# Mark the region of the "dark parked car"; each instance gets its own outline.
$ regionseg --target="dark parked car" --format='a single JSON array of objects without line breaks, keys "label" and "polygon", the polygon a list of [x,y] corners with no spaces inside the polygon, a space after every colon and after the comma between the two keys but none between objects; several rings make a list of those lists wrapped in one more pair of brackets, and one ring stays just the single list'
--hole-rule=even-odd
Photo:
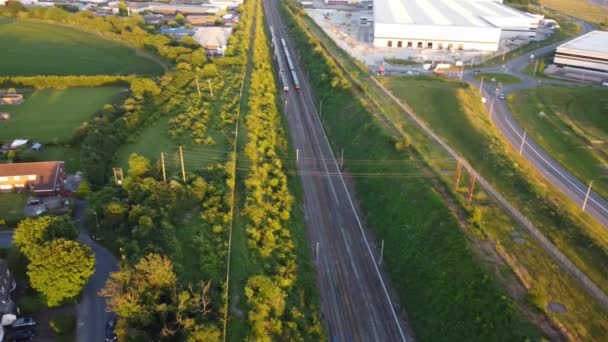
[{"label": "dark parked car", "polygon": [[35,330],[33,329],[19,329],[21,330],[16,330],[10,333],[5,339],[5,341],[17,341],[32,340],[36,335]]},{"label": "dark parked car", "polygon": [[32,327],[36,326],[36,322],[33,318],[29,317],[23,317],[16,319],[12,324],[12,328],[16,329],[28,327]]},{"label": "dark parked car", "polygon": [[116,335],[114,330],[115,328],[115,324],[114,320],[108,320],[106,324],[106,342],[112,342],[117,341],[117,335]]}]

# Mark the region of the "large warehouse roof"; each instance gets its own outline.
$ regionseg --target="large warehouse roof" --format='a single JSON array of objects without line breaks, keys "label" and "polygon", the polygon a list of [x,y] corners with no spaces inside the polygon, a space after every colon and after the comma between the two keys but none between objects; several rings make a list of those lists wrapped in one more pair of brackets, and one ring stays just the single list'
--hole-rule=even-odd
[{"label": "large warehouse roof", "polygon": [[592,31],[584,35],[574,39],[559,46],[557,50],[562,49],[581,50],[600,53],[608,53],[608,32],[602,31]]},{"label": "large warehouse roof", "polygon": [[487,0],[374,0],[374,18],[376,23],[389,24],[405,24],[451,26],[465,26],[488,27],[496,26],[494,22],[499,18],[526,18],[527,14],[515,10],[503,5],[497,1]]}]

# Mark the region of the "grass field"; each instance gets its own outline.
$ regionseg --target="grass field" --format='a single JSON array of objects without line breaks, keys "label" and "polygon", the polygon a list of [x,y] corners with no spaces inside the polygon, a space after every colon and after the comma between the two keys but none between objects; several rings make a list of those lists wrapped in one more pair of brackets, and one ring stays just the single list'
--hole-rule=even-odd
[{"label": "grass field", "polygon": [[585,183],[594,179],[594,189],[604,197],[608,197],[608,89],[603,89],[560,87],[552,86],[525,90],[508,97],[510,108],[518,121],[538,143],[563,165]]},{"label": "grass field", "polygon": [[133,74],[158,75],[162,73],[162,67],[150,60],[136,55],[134,50],[126,46],[96,36],[92,34],[53,24],[6,18],[0,18],[0,51],[2,51],[2,63],[0,63],[0,76],[29,75],[81,75],[104,74]]},{"label": "grass field", "polygon": [[27,97],[21,105],[8,105],[0,106],[0,112],[11,112],[11,119],[5,122],[0,123],[0,140],[7,141],[18,138],[25,138],[45,142],[60,142],[69,139],[82,122],[86,121],[98,110],[111,101],[119,93],[121,89],[117,87],[100,87],[96,88],[78,88],[37,90]]},{"label": "grass field", "polygon": [[477,73],[474,77],[480,81],[483,77],[484,82],[499,83],[506,84],[504,85],[511,84],[516,84],[521,82],[521,79],[515,76],[507,74],[501,73]]},{"label": "grass field", "polygon": [[600,6],[587,0],[539,0],[540,4],[544,6],[574,17],[580,18],[591,23],[608,25],[608,8]]},{"label": "grass field", "polygon": [[23,217],[22,210],[26,202],[28,196],[27,194],[7,193],[2,193],[0,196],[0,219],[10,221],[16,220]]}]

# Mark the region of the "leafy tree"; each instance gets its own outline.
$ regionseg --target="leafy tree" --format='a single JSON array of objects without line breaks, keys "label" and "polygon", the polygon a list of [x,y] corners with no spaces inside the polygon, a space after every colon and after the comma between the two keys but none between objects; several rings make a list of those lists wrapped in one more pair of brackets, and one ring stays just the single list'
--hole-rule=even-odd
[{"label": "leafy tree", "polygon": [[130,176],[135,177],[142,177],[146,175],[150,170],[150,161],[146,158],[135,153],[133,153],[129,158],[128,164],[129,166],[129,170],[128,172]]},{"label": "leafy tree", "polygon": [[28,259],[31,259],[31,257],[34,253],[45,240],[45,235],[47,230],[51,225],[54,218],[51,216],[43,216],[36,218],[26,218],[20,222],[15,230],[13,238],[13,242]]},{"label": "leafy tree", "polygon": [[82,180],[78,185],[77,189],[76,190],[76,196],[80,198],[86,198],[91,191],[91,189],[90,185],[86,180]]},{"label": "leafy tree", "polygon": [[179,25],[183,25],[185,21],[185,18],[183,14],[179,13],[175,16],[175,20]]},{"label": "leafy tree", "polygon": [[254,335],[256,340],[270,341],[271,334],[275,333],[277,334],[281,332],[281,322],[280,318],[285,309],[285,301],[286,295],[282,289],[268,277],[260,275],[249,278],[245,288],[245,293],[248,304],[251,308],[249,312],[249,321],[251,322]]},{"label": "leafy tree", "polygon": [[72,220],[67,215],[61,216],[53,217],[49,225],[44,233],[43,241],[49,241],[57,239],[61,239],[74,240],[78,237],[78,229]]},{"label": "leafy tree", "polygon": [[58,306],[67,299],[71,299],[78,295],[94,272],[94,267],[95,261],[94,256],[90,248],[81,242],[60,239],[52,241],[37,249],[36,253],[30,256],[30,262],[27,268],[27,273],[30,279],[31,286],[45,296],[48,307]]},{"label": "leafy tree", "polygon": [[216,65],[212,63],[207,63],[209,64],[205,64],[200,72],[200,76],[203,78],[208,79],[214,78],[219,76],[219,72]]},{"label": "leafy tree", "polygon": [[161,90],[153,80],[146,78],[137,78],[131,82],[131,89],[136,98],[142,99],[146,93],[151,96],[155,96],[160,94]]}]

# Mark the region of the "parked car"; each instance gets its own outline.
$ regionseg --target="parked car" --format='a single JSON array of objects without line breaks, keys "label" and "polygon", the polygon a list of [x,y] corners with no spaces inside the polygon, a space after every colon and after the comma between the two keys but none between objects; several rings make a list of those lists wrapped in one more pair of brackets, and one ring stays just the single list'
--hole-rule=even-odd
[{"label": "parked car", "polygon": [[602,83],[602,86],[607,87],[608,87],[608,81],[606,81]]},{"label": "parked car", "polygon": [[27,205],[40,205],[42,203],[40,199],[35,197],[29,197],[27,201]]},{"label": "parked car", "polygon": [[21,330],[16,330],[7,335],[7,336],[4,341],[17,341],[32,340],[36,335],[36,333],[34,329],[19,329]]},{"label": "parked car", "polygon": [[505,94],[504,93],[500,93],[498,96],[499,99],[504,100],[505,98]]},{"label": "parked car", "polygon": [[117,336],[115,333],[115,324],[114,320],[108,320],[106,324],[106,342],[112,342],[117,341]]},{"label": "parked car", "polygon": [[33,318],[29,317],[23,317],[16,319],[11,325],[13,329],[16,329],[28,327],[32,327],[36,326],[36,322]]}]

